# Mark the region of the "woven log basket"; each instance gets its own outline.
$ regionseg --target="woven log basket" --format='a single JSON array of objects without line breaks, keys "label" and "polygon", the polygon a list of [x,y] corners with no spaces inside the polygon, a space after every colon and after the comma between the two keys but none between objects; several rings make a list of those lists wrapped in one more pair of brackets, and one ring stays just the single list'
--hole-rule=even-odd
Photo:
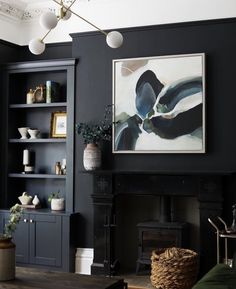
[{"label": "woven log basket", "polygon": [[191,250],[173,247],[174,248],[162,249],[156,250],[152,252],[151,263],[151,277],[150,277],[152,285],[158,289],[191,289],[195,282],[197,277],[198,267],[198,257],[197,253]]}]

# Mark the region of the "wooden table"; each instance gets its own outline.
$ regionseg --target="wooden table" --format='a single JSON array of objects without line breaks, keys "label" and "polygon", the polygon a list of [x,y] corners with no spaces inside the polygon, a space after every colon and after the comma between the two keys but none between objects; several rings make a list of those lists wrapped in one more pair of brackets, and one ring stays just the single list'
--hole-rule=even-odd
[{"label": "wooden table", "polygon": [[16,276],[15,280],[0,282],[0,289],[124,289],[125,285],[124,280],[112,277],[93,276],[74,274],[76,273],[68,273],[62,272],[48,271],[32,268],[16,267]]}]

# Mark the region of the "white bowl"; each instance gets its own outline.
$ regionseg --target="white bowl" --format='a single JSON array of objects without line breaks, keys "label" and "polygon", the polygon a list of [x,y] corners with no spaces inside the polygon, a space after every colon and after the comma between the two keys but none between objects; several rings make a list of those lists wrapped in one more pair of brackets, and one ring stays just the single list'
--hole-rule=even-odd
[{"label": "white bowl", "polygon": [[30,204],[32,200],[32,196],[21,196],[17,198],[20,200],[20,201],[22,205],[26,205]]},{"label": "white bowl", "polygon": [[38,138],[40,131],[37,129],[28,129],[28,132],[30,136],[30,139],[34,139]]},{"label": "white bowl", "polygon": [[18,129],[18,130],[21,136],[21,139],[27,139],[28,137],[28,133],[29,127],[21,127],[19,128]]}]

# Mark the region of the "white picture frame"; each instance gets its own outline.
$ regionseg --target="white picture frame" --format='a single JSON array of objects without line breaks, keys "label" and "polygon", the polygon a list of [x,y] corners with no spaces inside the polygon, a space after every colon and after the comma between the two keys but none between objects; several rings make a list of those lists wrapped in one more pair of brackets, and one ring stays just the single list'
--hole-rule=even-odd
[{"label": "white picture frame", "polygon": [[187,54],[119,59],[114,59],[112,64],[113,76],[113,132],[112,149],[113,153],[205,153],[205,53],[196,53],[194,54]]}]

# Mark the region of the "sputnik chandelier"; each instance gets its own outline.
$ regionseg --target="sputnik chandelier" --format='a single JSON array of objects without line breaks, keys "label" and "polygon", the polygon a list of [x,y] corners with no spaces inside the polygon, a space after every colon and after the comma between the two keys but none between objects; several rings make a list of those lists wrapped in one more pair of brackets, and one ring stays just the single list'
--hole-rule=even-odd
[{"label": "sputnik chandelier", "polygon": [[73,0],[71,4],[67,7],[62,0],[59,2],[56,0],[52,0],[60,6],[59,12],[59,16],[51,12],[46,12],[41,15],[39,20],[40,24],[43,28],[47,29],[48,31],[41,39],[37,38],[32,39],[29,43],[29,49],[33,54],[38,55],[43,53],[45,49],[45,45],[44,40],[51,31],[56,27],[58,22],[62,20],[68,20],[71,16],[73,14],[76,16],[89,24],[106,36],[106,41],[108,46],[112,48],[117,48],[121,46],[123,42],[123,37],[121,33],[117,31],[112,31],[108,33],[98,27],[83,17],[71,10],[72,5],[78,0]]}]

